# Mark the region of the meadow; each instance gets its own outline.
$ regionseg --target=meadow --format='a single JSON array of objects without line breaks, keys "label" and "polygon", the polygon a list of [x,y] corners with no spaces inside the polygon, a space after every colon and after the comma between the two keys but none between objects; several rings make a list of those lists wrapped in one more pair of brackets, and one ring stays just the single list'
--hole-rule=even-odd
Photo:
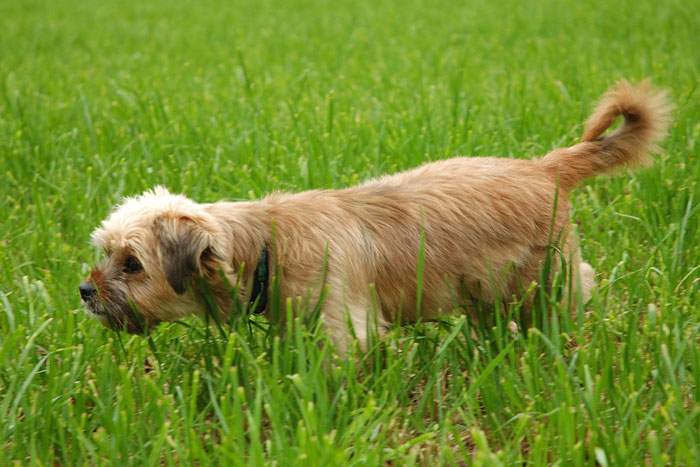
[{"label": "meadow", "polygon": [[[578,1],[386,1],[262,0],[258,1],[4,0],[0,10],[0,465],[579,465],[698,465],[700,461],[700,150],[700,1]],[[542,299],[537,326],[508,328],[509,310],[493,311],[476,324],[469,316],[396,328],[364,354],[335,359],[317,325],[291,320],[282,336],[261,317],[238,316],[220,329],[195,319],[161,326],[148,339],[110,332],[84,314],[76,288],[100,254],[89,245],[89,233],[121,198],[161,184],[200,201],[256,198],[276,190],[342,187],[453,155],[533,157],[577,141],[582,124],[599,95],[618,78],[647,78],[668,89],[676,105],[674,123],[653,168],[590,180],[572,195],[584,257],[596,268],[599,286],[577,320],[568,320],[553,300]]]}]

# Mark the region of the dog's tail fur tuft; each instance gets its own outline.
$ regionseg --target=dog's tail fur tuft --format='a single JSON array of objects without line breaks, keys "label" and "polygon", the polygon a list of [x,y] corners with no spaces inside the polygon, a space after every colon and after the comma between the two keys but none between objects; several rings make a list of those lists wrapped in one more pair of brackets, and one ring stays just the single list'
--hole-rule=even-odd
[{"label": "dog's tail fur tuft", "polygon": [[[656,149],[656,143],[664,137],[668,128],[673,107],[669,100],[666,92],[653,89],[647,79],[636,86],[623,80],[619,82],[604,95],[587,121],[581,143],[571,147],[554,150],[545,156],[542,161],[546,168],[553,173],[561,187],[565,189],[572,188],[583,179],[623,167],[631,167],[650,164],[651,160],[650,156]],[[603,134],[620,114],[624,117],[624,123],[615,131],[607,136]]]}]

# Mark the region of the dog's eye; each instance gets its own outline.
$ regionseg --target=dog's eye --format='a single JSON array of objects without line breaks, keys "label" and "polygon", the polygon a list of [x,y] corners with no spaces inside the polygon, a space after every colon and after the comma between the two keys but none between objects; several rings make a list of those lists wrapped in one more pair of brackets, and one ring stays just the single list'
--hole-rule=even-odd
[{"label": "dog's eye", "polygon": [[124,264],[124,268],[123,269],[125,273],[135,273],[140,272],[143,268],[140,262],[137,258],[133,256],[129,256],[126,260]]}]

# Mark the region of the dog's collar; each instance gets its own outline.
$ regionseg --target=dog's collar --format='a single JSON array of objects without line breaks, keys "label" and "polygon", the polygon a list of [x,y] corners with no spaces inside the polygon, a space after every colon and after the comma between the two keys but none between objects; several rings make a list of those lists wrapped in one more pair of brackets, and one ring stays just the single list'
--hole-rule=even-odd
[{"label": "dog's collar", "polygon": [[269,253],[267,245],[264,245],[261,251],[260,257],[253,276],[252,291],[249,302],[249,312],[259,314],[264,312],[267,306],[268,298],[269,274]]}]

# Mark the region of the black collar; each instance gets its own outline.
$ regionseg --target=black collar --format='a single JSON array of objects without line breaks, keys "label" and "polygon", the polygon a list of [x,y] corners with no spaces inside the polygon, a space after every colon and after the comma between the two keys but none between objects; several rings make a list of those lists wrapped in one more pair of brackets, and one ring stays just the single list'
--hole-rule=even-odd
[{"label": "black collar", "polygon": [[252,291],[249,302],[249,312],[259,314],[264,312],[267,306],[268,298],[269,276],[269,253],[268,248],[265,244],[262,249],[258,263],[255,270],[253,278]]}]

